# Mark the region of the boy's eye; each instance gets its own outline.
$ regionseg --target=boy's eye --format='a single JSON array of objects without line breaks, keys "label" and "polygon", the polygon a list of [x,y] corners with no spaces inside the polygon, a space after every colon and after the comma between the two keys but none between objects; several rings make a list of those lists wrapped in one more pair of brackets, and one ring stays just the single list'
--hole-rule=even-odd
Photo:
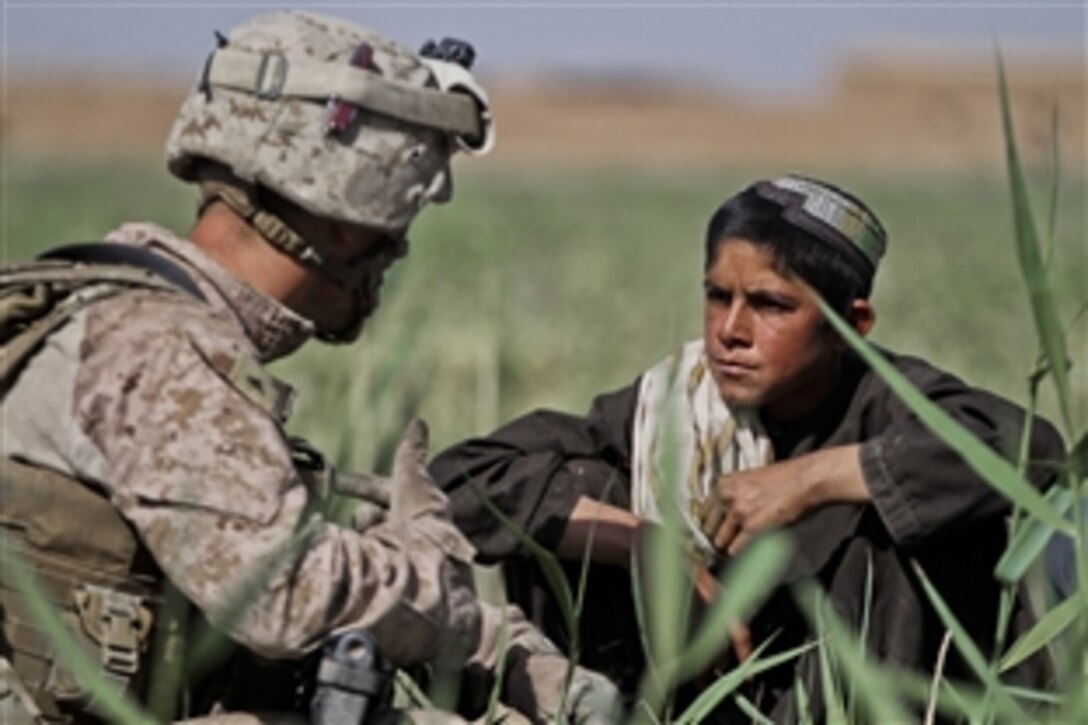
[{"label": "boy's eye", "polygon": [[732,296],[726,291],[716,288],[706,288],[706,301],[718,304],[729,304]]},{"label": "boy's eye", "polygon": [[753,307],[772,312],[788,312],[795,309],[796,305],[787,300],[765,295],[758,295],[752,298]]}]

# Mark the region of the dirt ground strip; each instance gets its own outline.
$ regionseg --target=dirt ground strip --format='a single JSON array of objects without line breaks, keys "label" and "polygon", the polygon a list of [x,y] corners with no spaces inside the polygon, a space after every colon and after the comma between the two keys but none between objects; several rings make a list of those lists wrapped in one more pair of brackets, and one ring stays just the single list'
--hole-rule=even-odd
[{"label": "dirt ground strip", "polygon": [[[829,86],[806,97],[760,98],[636,78],[490,79],[500,139],[489,167],[603,166],[661,168],[745,166],[848,167],[875,171],[998,171],[1004,163],[994,67],[990,59],[964,59],[868,57],[842,63]],[[133,76],[107,77],[86,72],[36,71],[10,68],[0,124],[0,137],[9,152],[29,154],[153,157],[161,154],[162,142],[187,86],[186,80]],[[1053,108],[1060,108],[1060,146],[1066,171],[1083,173],[1085,164],[1085,68],[1082,57],[1006,61],[1021,151],[1029,163],[1049,157]]]}]

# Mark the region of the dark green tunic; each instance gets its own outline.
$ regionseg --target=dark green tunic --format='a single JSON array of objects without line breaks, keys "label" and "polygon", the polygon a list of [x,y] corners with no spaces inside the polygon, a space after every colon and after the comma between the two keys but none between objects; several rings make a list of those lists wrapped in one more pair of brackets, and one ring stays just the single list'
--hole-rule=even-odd
[{"label": "dark green tunic", "polygon": [[[809,416],[785,426],[764,422],[779,461],[824,448],[859,443],[862,470],[872,498],[871,505],[837,504],[823,507],[787,529],[795,541],[795,553],[773,596],[749,623],[755,643],[778,630],[775,649],[786,649],[810,636],[787,585],[809,576],[820,580],[840,614],[855,625],[860,622],[867,575],[872,561],[872,618],[866,642],[877,660],[919,670],[933,668],[944,630],[919,587],[908,561],[917,560],[985,652],[996,630],[998,589],[991,572],[1005,545],[1008,502],[919,421],[877,375],[851,354],[846,356],[836,391]],[[584,494],[628,509],[632,427],[638,382],[597,398],[584,418],[543,410],[516,420],[484,438],[470,440],[445,451],[432,462],[431,472],[451,497],[456,521],[478,548],[481,562],[503,562],[511,597],[556,640],[565,640],[550,595],[541,584],[532,560],[516,538],[483,507],[472,487],[479,487],[508,516],[543,545],[554,550],[576,500]],[[626,570],[594,565],[582,624],[583,662],[612,676],[627,692],[635,690],[643,661]],[[934,402],[990,446],[1012,458],[1017,450],[1025,415],[1020,408],[992,394],[972,387],[919,359],[886,353],[895,366]],[[820,686],[815,656],[761,677],[746,686],[762,711],[791,721],[793,674],[801,672],[818,711]],[[1050,481],[1064,448],[1051,424],[1036,418],[1032,430],[1030,481],[1040,489]],[[1019,672],[1021,681],[1043,685],[1045,663],[1037,659]],[[945,671],[951,676],[965,676],[965,665],[953,655]],[[1013,630],[1027,626],[1027,612],[1019,608]]]}]

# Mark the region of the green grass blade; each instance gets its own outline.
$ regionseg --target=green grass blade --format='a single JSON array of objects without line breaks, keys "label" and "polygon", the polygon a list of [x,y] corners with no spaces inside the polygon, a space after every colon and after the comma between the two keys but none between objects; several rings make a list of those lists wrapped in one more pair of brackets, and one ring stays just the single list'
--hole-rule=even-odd
[{"label": "green grass blade", "polygon": [[737,693],[734,697],[734,701],[739,709],[750,718],[750,720],[758,725],[774,725],[773,721],[758,710],[758,708],[747,698],[742,694]]},{"label": "green grass blade", "polygon": [[154,718],[144,712],[103,675],[101,665],[93,661],[86,651],[74,638],[41,588],[33,574],[21,557],[11,546],[7,537],[0,533],[0,551],[3,557],[0,563],[27,604],[27,609],[36,626],[43,631],[56,651],[59,660],[72,674],[80,685],[92,694],[95,710],[111,722],[129,724],[154,723]]},{"label": "green grass blade", "polygon": [[810,624],[827,643],[837,663],[841,666],[845,678],[852,683],[853,690],[857,693],[859,705],[866,712],[868,720],[875,722],[908,722],[912,719],[902,706],[893,680],[880,668],[860,655],[857,639],[831,607],[827,607],[822,616],[819,608],[826,597],[816,585],[809,583],[799,583],[796,588],[796,598],[800,607]]},{"label": "green grass blade", "polygon": [[812,725],[813,720],[811,703],[807,690],[804,683],[797,672],[795,672],[793,691],[795,696],[796,713],[798,718],[798,725]]},{"label": "green grass blade", "polygon": [[892,365],[851,327],[816,293],[812,292],[825,317],[852,347],[934,434],[938,436],[964,459],[967,464],[1010,500],[1057,529],[1072,535],[1074,526],[1050,506],[1040,494],[1020,476],[1010,463],[977,439],[974,435],[921,393]]},{"label": "green grass blade", "polygon": [[1077,592],[1054,607],[1036,622],[1032,628],[1018,639],[1001,660],[999,672],[1008,671],[1047,645],[1075,622],[1078,617],[1083,617],[1088,611],[1088,605],[1083,592]]},{"label": "green grass blade", "polygon": [[952,634],[953,642],[972,671],[986,687],[988,693],[1000,708],[1002,714],[1019,722],[1029,722],[1028,716],[1008,693],[996,674],[989,666],[983,654],[948,607],[943,598],[929,580],[922,568],[915,563],[914,570],[918,576],[929,600],[944,625]]},{"label": "green grass blade", "polygon": [[1088,722],[1088,687],[1085,682],[1088,678],[1088,672],[1081,675],[1080,683],[1074,684],[1067,696],[1065,706],[1051,721],[1056,725],[1068,723],[1081,723]]},{"label": "green grass blade", "polygon": [[[940,682],[937,709],[946,721],[979,720],[978,714],[985,708],[987,693],[976,685],[942,678]],[[900,670],[894,674],[900,692],[914,702],[920,705],[927,704],[931,695],[932,683],[929,677],[917,672]],[[1009,685],[1004,685],[1004,689],[1010,696],[1028,703],[1048,705],[1053,707],[1060,706],[1065,700],[1060,694]],[[851,722],[859,721],[855,717]]]},{"label": "green grass blade", "polygon": [[687,573],[688,565],[683,539],[672,525],[653,528],[649,536],[649,568],[646,575],[652,594],[652,605],[649,609],[650,636],[654,659],[661,665],[674,663],[680,654],[687,616],[685,604],[691,603],[689,593],[694,589]]},{"label": "green grass blade", "polygon": [[1017,256],[1027,290],[1041,348],[1046,356],[1057,389],[1059,406],[1067,434],[1072,434],[1074,427],[1070,408],[1071,392],[1067,367],[1068,358],[1065,338],[1043,261],[1022,167],[1016,143],[1004,66],[999,52],[996,59],[1000,104],[1011,195]]},{"label": "green grass blade", "polygon": [[1051,268],[1057,230],[1058,204],[1061,172],[1059,146],[1060,130],[1058,107],[1056,103],[1052,110],[1051,123],[1051,136],[1050,159],[1051,183],[1049,197],[1047,227],[1047,244],[1045,252],[1044,268],[1049,271]]},{"label": "green grass blade", "polygon": [[504,514],[477,485],[472,484],[471,488],[481,504],[506,527],[535,558],[545,578],[557,599],[568,634],[572,639],[577,637],[577,619],[574,600],[567,578],[557,558],[525,533],[520,526]]},{"label": "green grass blade", "polygon": [[[1008,542],[998,567],[995,568],[995,576],[1003,585],[1000,591],[993,652],[996,658],[1005,648],[1010,618],[1017,598],[1019,575],[1014,579],[1003,578],[996,570],[1002,569],[1003,576],[1008,576],[1008,567],[1012,567],[1012,561],[1003,570],[1000,565],[1009,556],[1013,542],[1017,540],[1025,522],[1031,522],[1035,520],[1025,516],[1019,506],[1014,506],[1008,518]],[[1031,442],[1035,427],[1035,418],[1038,399],[1038,389],[1041,377],[1033,373],[1029,378],[1029,387],[1028,400],[1025,409],[1025,424],[1022,430],[1016,461],[1018,474],[1026,477],[1030,464]],[[1024,553],[1013,559],[1018,568],[1028,554]]]},{"label": "green grass blade", "polygon": [[1037,690],[1018,686],[1008,685],[1005,688],[1010,695],[1018,699],[1034,703],[1040,703],[1053,706],[1061,706],[1065,701],[1061,695],[1054,692]]},{"label": "green grass blade", "polygon": [[[598,523],[595,519],[589,529],[582,555],[574,605],[574,620],[576,624],[581,621],[592,555]],[[575,669],[580,659],[581,639],[580,627],[576,625],[571,633],[567,672],[563,681],[563,689],[558,708],[559,712],[566,712],[569,689]],[[608,492],[614,481],[614,476],[610,476],[609,480],[606,484],[602,498],[607,499]]]},{"label": "green grass blade", "polygon": [[[632,553],[631,571],[637,615],[645,629],[642,636],[647,652],[647,666],[640,685],[639,697],[644,707],[656,715],[661,712],[668,722],[672,692],[681,674],[681,662],[693,601],[696,595],[693,560],[690,554],[690,540],[675,496],[662,495],[658,500],[660,522],[643,524],[640,534],[638,550]],[[678,441],[676,437],[677,426],[666,420],[662,425],[659,454],[654,467],[663,492],[679,490],[687,472],[681,470]]]},{"label": "green grass blade", "polygon": [[417,682],[406,672],[402,670],[396,670],[394,677],[394,681],[397,692],[396,697],[402,697],[408,700],[408,708],[424,710],[431,710],[435,709],[435,705],[423,691]]},{"label": "green grass blade", "polygon": [[635,712],[641,716],[635,720],[642,722],[649,718],[657,722],[657,705],[665,699],[666,681],[670,674],[659,671],[658,665],[653,656],[649,633],[648,618],[643,597],[646,590],[640,566],[633,560],[630,570],[631,592],[640,641],[646,664],[639,688],[639,705]]},{"label": "green grass blade", "polygon": [[426,693],[437,710],[456,710],[462,682],[462,670],[458,668],[443,667],[444,668],[433,668]]},{"label": "green grass blade", "polygon": [[[838,679],[831,660],[826,639],[821,638],[819,644],[822,694],[828,723],[845,725],[848,721],[844,708],[842,694],[838,685]],[[818,620],[817,627],[818,631],[824,631],[824,606],[817,605],[817,613]]]},{"label": "green grass blade", "polygon": [[698,698],[674,721],[676,725],[695,725],[704,721],[723,699],[731,693],[746,680],[760,673],[790,661],[813,649],[817,643],[808,643],[764,659],[759,658],[772,640],[768,640],[761,644],[746,661],[717,680],[700,694]]},{"label": "green grass blade", "polygon": [[722,633],[728,632],[731,623],[742,618],[755,609],[775,585],[790,556],[792,548],[786,536],[778,532],[772,532],[756,538],[727,570],[720,581],[722,594],[707,613],[696,634],[687,646],[678,668],[680,680],[699,674],[729,645],[729,638]]},{"label": "green grass blade", "polygon": [[642,634],[644,646],[647,650],[647,669],[640,687],[640,698],[648,709],[656,714],[667,708],[672,691],[678,679],[681,654],[694,587],[687,573],[689,566],[683,540],[667,514],[664,525],[647,528],[642,537],[641,557],[645,562],[633,561],[631,569],[637,615],[645,630]]},{"label": "green grass blade", "polygon": [[[974,712],[980,710],[986,696],[981,690],[959,683],[954,684],[945,678],[940,678],[936,707],[937,711],[947,719],[954,722],[972,718]],[[916,671],[896,670],[894,676],[898,690],[905,698],[921,707],[928,707],[932,698],[933,685],[931,676]]]},{"label": "green grass blade", "polygon": [[[643,535],[640,558],[650,557],[645,561],[635,565],[649,565],[644,573],[648,580],[643,582],[653,587],[652,605],[649,609],[650,639],[654,659],[664,671],[674,675],[683,646],[695,590],[693,583],[693,569],[688,552],[689,542],[676,497],[664,495],[659,501],[661,520],[658,525],[647,529],[649,536]],[[663,491],[681,490],[686,472],[681,470],[679,450],[680,446],[676,433],[678,426],[667,416],[661,427],[659,472]]]},{"label": "green grass blade", "polygon": [[[867,548],[865,552],[866,556],[866,572],[861,622],[858,634],[858,651],[863,662],[868,656],[867,644],[872,612],[874,571],[873,570],[872,551]],[[855,688],[851,687],[848,692],[846,714],[849,722],[856,722],[858,719],[856,707],[856,696]]]},{"label": "green grass blade", "polygon": [[187,639],[192,605],[172,582],[164,579],[162,590],[163,602],[159,609],[152,648],[152,664],[147,698],[148,708],[157,721],[173,722],[179,714],[176,710],[180,700],[180,694],[185,682],[185,657],[182,648]]},{"label": "green grass blade", "polygon": [[[995,568],[995,576],[1001,582],[1008,585],[1018,582],[1043,551],[1055,531],[1054,527],[1037,519],[1029,518],[1020,525]],[[1044,500],[1059,514],[1063,516],[1069,511],[1075,497],[1069,489],[1059,485],[1053,485],[1044,496]]]},{"label": "green grass blade", "polygon": [[1088,478],[1088,433],[1083,433],[1069,454],[1069,464],[1070,472],[1075,481],[1082,481]]},{"label": "green grass blade", "polygon": [[[508,621],[504,607],[502,622],[498,639],[498,656],[494,670],[494,683],[489,694],[488,704],[484,721],[486,723],[496,722],[496,713],[500,702],[506,658],[508,649]],[[566,708],[561,708],[561,713]]]}]

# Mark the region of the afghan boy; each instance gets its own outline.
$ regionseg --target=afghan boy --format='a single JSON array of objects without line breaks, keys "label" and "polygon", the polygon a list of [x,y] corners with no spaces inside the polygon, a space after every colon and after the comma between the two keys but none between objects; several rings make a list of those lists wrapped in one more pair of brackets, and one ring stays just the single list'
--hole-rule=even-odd
[{"label": "afghan boy", "polygon": [[[825,321],[811,290],[815,291],[862,336],[870,333],[877,316],[869,294],[888,236],[874,213],[859,199],[834,185],[804,176],[758,181],[718,207],[706,233],[704,335],[621,390],[597,396],[585,417],[538,410],[486,436],[444,451],[431,465],[436,479],[451,496],[455,520],[477,547],[484,562],[503,562],[510,595],[555,637],[563,637],[553,603],[521,542],[479,501],[478,489],[528,534],[568,562],[575,573],[592,531],[592,570],[582,623],[582,663],[606,672],[629,693],[637,687],[643,662],[627,571],[644,526],[659,519],[664,495],[677,502],[692,545],[714,566],[735,555],[763,530],[782,527],[793,540],[795,554],[768,601],[731,639],[739,656],[774,633],[776,650],[813,638],[789,588],[801,579],[817,579],[840,615],[858,631],[865,610],[872,612],[865,639],[871,657],[885,664],[916,670],[932,670],[945,632],[919,585],[912,561],[919,564],[984,651],[992,646],[997,625],[998,586],[991,573],[1006,543],[1007,501],[925,427]],[[1026,420],[1022,409],[916,358],[882,350],[887,359],[934,403],[1000,453],[1013,450]],[[818,656],[812,654],[746,684],[755,706],[778,721],[796,721],[795,682],[802,681],[820,720]],[[1046,485],[1062,452],[1062,441],[1049,423],[1033,420],[1028,477],[1038,488]],[[668,479],[658,475],[666,428],[679,453],[680,476]],[[1042,685],[1046,664],[1036,659],[1020,671],[1021,680]],[[967,676],[966,666],[952,654],[943,671],[950,677]],[[1011,629],[1027,626],[1027,608],[1018,604]]]}]

